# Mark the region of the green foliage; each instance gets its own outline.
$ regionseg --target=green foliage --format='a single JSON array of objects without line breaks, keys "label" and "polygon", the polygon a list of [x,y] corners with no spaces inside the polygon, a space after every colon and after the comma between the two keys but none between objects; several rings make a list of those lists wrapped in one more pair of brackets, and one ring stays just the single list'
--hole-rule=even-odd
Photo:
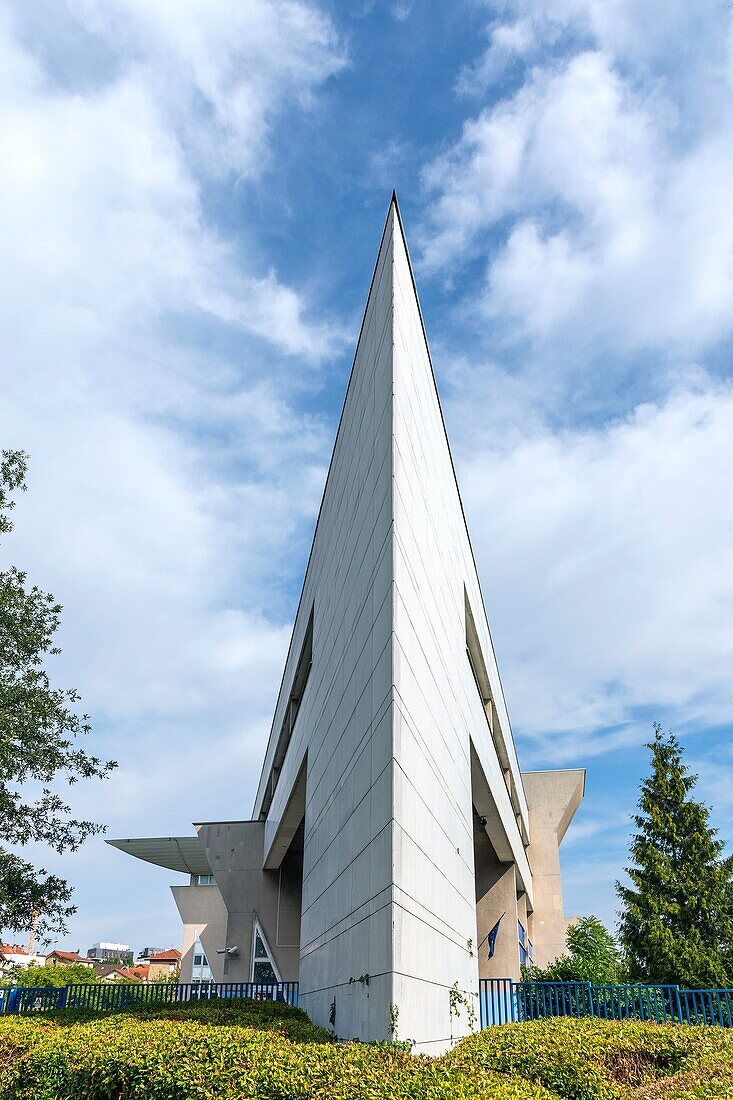
[{"label": "green foliage", "polygon": [[60,987],[73,984],[94,984],[99,980],[93,969],[82,964],[75,964],[68,967],[30,964],[27,968],[16,968],[13,984],[25,987]]},{"label": "green foliage", "polygon": [[466,1070],[480,1068],[537,1082],[564,1100],[617,1100],[636,1095],[635,1089],[693,1066],[700,1057],[726,1050],[733,1052],[733,1035],[720,1028],[665,1025],[619,1021],[554,1019],[489,1028],[465,1039],[443,1059],[444,1063]]},{"label": "green foliage", "polygon": [[150,980],[151,984],[157,984],[166,985],[180,982],[180,966],[170,973],[160,973]]},{"label": "green foliage", "polygon": [[725,987],[733,982],[733,857],[723,858],[724,844],[709,823],[709,810],[690,796],[697,779],[682,762],[682,750],[674,734],[664,735],[657,723],[654,740],[647,745],[651,752],[651,776],[642,784],[638,813],[633,819],[638,830],[631,843],[630,886],[615,884],[623,906],[618,929],[632,981],[650,984],[672,983],[689,988]]},{"label": "green foliage", "polygon": [[506,1079],[478,1070],[453,1069],[439,1060],[415,1057],[400,1050],[357,1043],[335,1043],[297,1011],[267,1002],[254,1002],[254,1006],[218,1003],[209,1010],[174,1012],[123,1013],[94,1018],[59,1013],[45,1018],[0,1017],[0,1100],[160,1100],[395,1100],[553,1100],[550,1094],[537,1085]]},{"label": "green foliage", "polygon": [[123,956],[111,956],[102,960],[97,960],[103,965],[110,965],[124,968],[132,966],[134,962],[133,955],[130,953]]},{"label": "green foliage", "polygon": [[[80,698],[75,690],[54,688],[44,666],[48,658],[60,653],[53,640],[60,622],[61,606],[36,586],[28,587],[26,574],[13,567],[0,572],[0,839],[9,845],[46,844],[58,853],[76,850],[87,837],[103,829],[91,821],[73,819],[69,805],[50,786],[57,778],[73,785],[79,778],[105,777],[115,762],[103,763],[77,746],[76,740],[90,731],[88,719],[75,711]],[[65,920],[75,909],[70,904],[71,890],[64,880],[38,869],[15,853],[0,847],[0,927],[12,933],[29,930],[36,916],[39,937],[66,930]],[[13,492],[25,490],[27,456],[21,452],[3,451],[0,463],[0,535],[13,530],[9,514],[14,506]],[[40,794],[28,795],[40,786]]]},{"label": "green foliage", "polygon": [[633,1093],[633,1100],[725,1100],[729,1100],[733,1093],[733,1047],[729,1045],[715,1052],[703,1055],[694,1067],[680,1072],[671,1077],[640,1088]]},{"label": "green foliage", "polygon": [[219,1000],[186,1004],[152,1005],[106,1014],[70,1010],[31,1017],[0,1017],[0,1100],[204,1100],[663,1100],[719,1100],[733,1091],[733,1034],[719,1028],[558,1019],[491,1028],[468,1037],[442,1058],[415,1057],[395,1044],[336,1043],[325,1030],[314,1026],[303,1011],[275,1002]]},{"label": "green foliage", "polygon": [[622,979],[622,958],[615,939],[594,915],[581,918],[568,929],[566,936],[567,953],[560,956],[543,969],[533,966],[524,968],[524,975],[528,980],[554,982],[587,981],[597,984],[616,984]]}]

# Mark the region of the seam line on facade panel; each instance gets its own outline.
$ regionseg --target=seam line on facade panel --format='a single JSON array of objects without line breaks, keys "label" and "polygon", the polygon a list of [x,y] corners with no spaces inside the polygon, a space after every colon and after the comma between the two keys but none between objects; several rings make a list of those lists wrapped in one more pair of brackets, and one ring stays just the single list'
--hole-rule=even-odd
[{"label": "seam line on facade panel", "polygon": [[[391,817],[380,830],[370,838],[367,844],[360,851],[336,876],[321,893],[314,897],[302,911],[303,914],[309,912],[313,907],[339,880],[356,861],[384,832],[392,823]],[[379,774],[384,774],[385,769]],[[338,833],[334,840],[338,838]]]},{"label": "seam line on facade panel", "polygon": [[[329,803],[332,802],[339,792],[337,788],[334,792],[332,796],[319,813],[319,817],[315,820],[319,820],[322,815],[325,811]],[[390,642],[392,636],[391,633],[389,637],[382,650],[378,653],[377,661],[380,660]],[[379,713],[387,700],[387,695],[386,693],[380,704],[379,702],[377,713]],[[325,770],[319,778],[318,783],[314,786],[313,795],[315,793],[323,779],[324,774],[325,776]],[[314,758],[314,764],[318,759],[323,747],[322,745],[315,757]],[[313,829],[315,826],[315,821],[312,827],[308,834],[308,836],[312,835]],[[369,735],[373,732],[370,724]],[[360,700],[365,692],[363,692],[359,697]],[[349,767],[353,766],[353,760]],[[354,711],[350,714],[353,715]],[[328,728],[330,729],[330,724]],[[363,744],[361,747],[363,748]],[[345,775],[346,773],[342,773]],[[325,744],[325,737],[324,742]]]},{"label": "seam line on facade panel", "polygon": [[[364,693],[370,685],[371,677],[373,673],[373,667],[380,659],[389,640],[385,644],[385,645],[379,653],[369,675],[362,691],[356,700],[354,707],[347,717],[345,722],[347,722],[352,718],[356,711],[358,704],[363,697]],[[325,772],[323,772],[313,787],[309,797],[313,799],[323,779]],[[310,771],[314,770],[323,749],[323,743],[314,756]],[[367,638],[357,656],[357,660],[364,652],[370,640],[370,636],[367,634]],[[389,593],[387,593],[384,598],[374,617],[376,619],[389,597]],[[335,715],[334,717],[326,728],[324,732],[323,742],[325,743],[327,735],[330,730],[332,725],[335,720]],[[347,686],[356,675],[356,668],[347,682]],[[315,720],[315,724],[317,724],[320,716],[314,716]],[[325,704],[320,713],[322,714],[325,708]],[[336,792],[335,791],[331,798],[335,797]],[[365,599],[365,603],[363,606],[367,605]],[[345,694],[346,688],[343,689]],[[344,658],[342,658],[341,664]],[[315,820],[313,824],[315,826]]]},{"label": "seam line on facade panel", "polygon": [[[457,813],[462,813],[461,804],[454,799],[453,791],[445,785],[442,772],[427,742],[418,729],[404,699],[395,685],[394,690],[395,698],[398,703],[401,718],[409,728],[412,734],[425,751],[425,755],[441,789],[445,792],[446,797]],[[464,786],[464,791],[471,797],[470,783]]]},{"label": "seam line on facade panel", "polygon": [[[337,661],[328,685],[324,687],[324,701],[319,712],[312,715],[314,724],[320,725],[344,659],[343,650],[342,655]],[[389,539],[389,532],[381,544],[371,573],[368,579],[367,586],[371,586],[382,561],[384,552]],[[335,638],[328,653],[322,653],[320,663],[323,668],[333,667],[333,663],[330,659],[331,655],[336,647],[337,642]],[[367,594],[359,608],[354,622],[358,621],[365,608],[368,598]],[[321,671],[320,679],[314,679],[314,694],[317,694],[318,690],[323,682],[323,672]],[[318,758],[321,748],[314,757],[314,763]],[[335,719],[335,715],[327,729],[331,729],[331,724]]]},{"label": "seam line on facade panel", "polygon": [[[474,551],[469,532],[468,525],[450,445],[446,424],[439,393],[421,306],[399,205],[395,195],[394,202],[396,214],[418,312],[424,344],[431,373],[435,395],[452,470],[456,490],[463,520],[465,533],[473,563],[477,583],[484,613],[484,618],[495,664],[497,676],[502,692],[506,710],[506,702],[494,644],[489,623]],[[516,760],[516,747],[507,710],[507,718]],[[526,804],[526,793],[522,782],[522,788]],[[521,773],[518,769],[521,783]]]},{"label": "seam line on facade panel", "polygon": [[[452,844],[451,838],[431,808],[417,788],[397,757],[393,757],[394,763],[399,769],[406,782],[409,783],[417,798],[428,811],[429,815],[445,838]],[[473,876],[474,873],[473,846],[473,832],[465,828],[466,842],[470,845],[471,859],[469,863],[460,852],[455,853]],[[409,837],[413,839],[404,827],[400,825],[401,830]],[[427,855],[421,847],[415,842],[418,849]]]},{"label": "seam line on facade panel", "polygon": [[[380,835],[382,831],[369,838],[367,842],[345,866],[328,886],[309,903],[309,908],[339,879],[368,848],[373,841]],[[371,794],[372,791],[384,774],[391,767],[391,759],[385,765],[348,817],[353,817],[357,810]],[[340,839],[343,829],[341,827],[308,871],[308,876],[304,877],[303,882],[313,873],[334,843]]]},{"label": "seam line on facade panel", "polygon": [[346,391],[327,472],[308,559],[306,564],[303,583],[294,619],[293,629],[285,661],[285,665],[275,705],[275,711],[256,794],[253,810],[253,818],[259,818],[260,793],[267,768],[273,729],[276,728],[276,720],[292,650],[294,637],[310,567],[330,475],[341,432],[342,423],[352,384],[354,369],[359,351],[376,281],[385,242],[388,237],[392,212],[392,202],[385,221],[369,288],[348,380]]},{"label": "seam line on facade panel", "polygon": [[455,946],[466,951],[466,943],[453,938],[453,930],[434,913],[421,905],[421,903],[401,887],[397,887],[398,894],[416,903],[423,912],[436,919],[448,929],[448,933],[438,926],[431,923],[431,921],[401,902],[397,896],[393,899],[393,904],[398,907],[405,913],[419,921],[446,940],[450,940]]},{"label": "seam line on facade panel", "polygon": [[[344,777],[350,773],[364,748],[369,740],[378,729],[389,709],[390,700],[385,697],[377,711],[374,719],[358,744],[355,749],[353,758],[350,762],[348,772],[343,773]],[[310,829],[305,835],[305,839],[310,840],[317,826],[328,811],[340,793],[338,790],[334,790],[322,807],[313,822]],[[323,773],[318,783],[320,784],[323,777]]]},{"label": "seam line on facade panel", "polygon": [[[316,950],[323,948],[341,936],[351,931],[367,920],[386,909],[393,904],[392,898],[376,909],[343,928],[343,929],[331,936],[327,936],[327,933],[332,931],[338,925],[332,925],[324,934],[324,938],[310,941],[305,947],[301,947],[301,959]],[[372,897],[377,897],[388,888],[384,887]],[[370,902],[364,902],[365,906]]]},{"label": "seam line on facade panel", "polygon": [[[346,988],[353,988],[353,982],[340,982],[332,985],[320,987],[317,989],[311,990],[301,995],[301,999],[327,991]],[[379,978],[390,975],[391,971],[382,971],[375,974],[369,974],[370,981]]]}]

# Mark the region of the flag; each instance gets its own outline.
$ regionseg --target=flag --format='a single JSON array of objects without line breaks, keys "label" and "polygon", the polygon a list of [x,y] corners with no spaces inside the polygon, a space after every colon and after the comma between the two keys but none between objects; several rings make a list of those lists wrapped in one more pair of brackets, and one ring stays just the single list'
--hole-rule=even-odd
[{"label": "flag", "polygon": [[493,957],[500,924],[504,914],[502,915],[488,934],[488,944],[489,952],[488,957],[489,961]]}]

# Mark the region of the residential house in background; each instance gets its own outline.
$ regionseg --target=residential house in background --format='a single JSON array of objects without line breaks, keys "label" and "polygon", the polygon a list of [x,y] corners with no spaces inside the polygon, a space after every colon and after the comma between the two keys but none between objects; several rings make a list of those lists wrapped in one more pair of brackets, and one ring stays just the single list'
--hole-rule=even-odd
[{"label": "residential house in background", "polygon": [[55,966],[62,966],[66,967],[70,966],[83,965],[93,970],[93,961],[81,955],[77,952],[71,952],[56,949],[46,956],[46,965]]},{"label": "residential house in background", "polygon": [[34,952],[30,952],[24,947],[17,945],[0,945],[0,974],[5,975],[11,974],[16,967],[26,968],[30,965],[44,965],[47,956]]},{"label": "residential house in background", "polygon": [[100,981],[106,984],[113,984],[117,982],[139,981],[132,975],[128,968],[121,967],[117,965],[109,964],[101,964],[94,968],[96,974]]},{"label": "residential house in background", "polygon": [[149,967],[146,963],[145,965],[135,965],[131,967],[125,968],[125,972],[131,979],[142,982],[145,982],[149,980]]},{"label": "residential house in background", "polygon": [[148,973],[147,980],[151,981],[165,977],[172,977],[180,971],[182,953],[176,949],[169,949],[150,956],[148,960]]}]

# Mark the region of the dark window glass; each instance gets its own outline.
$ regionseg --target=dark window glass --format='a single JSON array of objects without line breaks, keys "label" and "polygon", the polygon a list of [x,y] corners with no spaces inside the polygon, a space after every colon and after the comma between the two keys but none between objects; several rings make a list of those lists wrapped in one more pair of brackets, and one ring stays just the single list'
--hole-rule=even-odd
[{"label": "dark window glass", "polygon": [[275,972],[270,962],[265,960],[256,960],[253,969],[253,980],[256,982],[275,982],[277,979]]}]

